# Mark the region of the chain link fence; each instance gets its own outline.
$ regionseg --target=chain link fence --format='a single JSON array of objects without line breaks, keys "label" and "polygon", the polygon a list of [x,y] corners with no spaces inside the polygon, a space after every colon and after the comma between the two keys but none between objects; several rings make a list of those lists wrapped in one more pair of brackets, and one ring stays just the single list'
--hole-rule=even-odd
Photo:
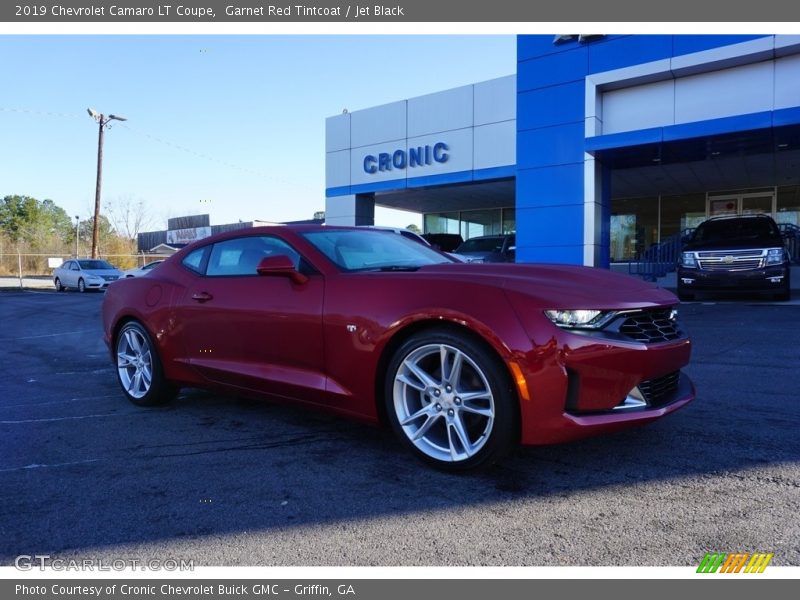
[{"label": "chain link fence", "polygon": [[[67,260],[75,258],[74,254],[42,253],[0,253],[0,287],[42,287],[49,286],[52,281],[53,269]],[[169,255],[143,254],[118,254],[99,257],[121,270],[126,270],[141,267],[152,262],[165,259]]]}]

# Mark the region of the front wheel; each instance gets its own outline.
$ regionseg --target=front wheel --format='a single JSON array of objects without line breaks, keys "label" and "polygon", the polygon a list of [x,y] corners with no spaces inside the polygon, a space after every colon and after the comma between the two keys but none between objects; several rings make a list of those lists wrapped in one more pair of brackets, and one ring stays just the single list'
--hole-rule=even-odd
[{"label": "front wheel", "polygon": [[695,299],[695,293],[686,292],[684,287],[680,283],[677,287],[676,294],[679,300],[684,301],[690,301]]},{"label": "front wheel", "polygon": [[83,279],[81,277],[78,282],[78,291],[83,294],[86,290],[85,283]]},{"label": "front wheel", "polygon": [[449,471],[464,471],[490,465],[506,454],[517,440],[517,401],[505,367],[498,357],[480,343],[465,335],[447,330],[428,330],[414,335],[399,347],[389,365],[385,387],[386,408],[391,425],[400,439],[418,458],[438,468]]},{"label": "front wheel", "polygon": [[791,298],[791,278],[790,280],[791,273],[787,269],[787,273],[784,280],[783,285],[782,291],[775,295],[775,299],[779,301],[789,301]]},{"label": "front wheel", "polygon": [[127,398],[133,403],[140,406],[153,406],[163,404],[173,399],[177,393],[177,388],[164,378],[161,362],[151,338],[143,326],[139,322],[132,321],[124,324],[117,337],[116,344],[117,370],[118,380]]}]

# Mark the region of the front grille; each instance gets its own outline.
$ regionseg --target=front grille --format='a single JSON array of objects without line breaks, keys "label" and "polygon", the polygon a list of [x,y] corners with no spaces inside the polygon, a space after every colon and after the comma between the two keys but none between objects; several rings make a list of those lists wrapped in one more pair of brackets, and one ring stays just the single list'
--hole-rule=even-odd
[{"label": "front grille", "polygon": [[757,269],[764,267],[764,261],[765,251],[761,250],[733,250],[729,251],[706,251],[697,253],[698,266],[701,270],[714,271],[740,271]]},{"label": "front grille", "polygon": [[654,343],[665,342],[679,339],[682,334],[678,327],[677,321],[673,316],[673,308],[646,310],[628,315],[618,330],[621,334],[636,341],[646,343]]},{"label": "front grille", "polygon": [[657,407],[668,402],[677,390],[680,376],[680,371],[676,371],[665,376],[641,382],[638,387],[642,395],[650,407]]},{"label": "front grille", "polygon": [[117,276],[113,276],[103,275],[105,276],[100,276],[106,281],[114,281],[118,279],[118,277]]}]

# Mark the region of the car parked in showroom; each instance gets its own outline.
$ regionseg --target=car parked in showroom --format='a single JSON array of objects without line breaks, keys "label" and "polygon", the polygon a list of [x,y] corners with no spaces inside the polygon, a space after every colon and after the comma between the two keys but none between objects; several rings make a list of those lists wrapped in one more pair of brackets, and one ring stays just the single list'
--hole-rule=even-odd
[{"label": "car parked in showroom", "polygon": [[146,277],[122,279],[107,291],[102,308],[104,336],[124,395],[135,404],[148,407],[170,401],[183,386],[290,401],[378,424],[387,423],[412,453],[432,465],[447,470],[466,470],[494,463],[516,445],[563,442],[651,422],[689,403],[696,392],[682,369],[690,359],[690,339],[677,320],[676,296],[654,285],[601,269],[565,265],[457,264],[443,254],[401,236],[371,229],[300,225],[237,230],[203,239],[179,251]]},{"label": "car parked in showroom", "polygon": [[790,272],[790,259],[778,226],[771,217],[761,214],[715,217],[700,224],[683,248],[677,274],[677,295],[682,300],[692,300],[697,293],[740,292],[756,292],[767,293],[780,300],[789,300],[791,295]]},{"label": "car parked in showroom", "polygon": [[126,278],[143,276],[164,262],[163,260],[157,260],[136,268],[127,270],[123,272],[123,276]]},{"label": "car parked in showroom", "polygon": [[454,252],[463,257],[465,262],[475,263],[500,262],[514,262],[516,246],[515,243],[515,235],[495,235],[479,236],[473,237],[463,242]]},{"label": "car parked in showroom", "polygon": [[121,271],[106,261],[97,259],[72,259],[64,262],[61,266],[54,269],[53,274],[53,282],[57,291],[63,291],[68,288],[76,289],[80,292],[93,289],[98,290],[106,289],[113,282],[119,279],[122,275]]}]

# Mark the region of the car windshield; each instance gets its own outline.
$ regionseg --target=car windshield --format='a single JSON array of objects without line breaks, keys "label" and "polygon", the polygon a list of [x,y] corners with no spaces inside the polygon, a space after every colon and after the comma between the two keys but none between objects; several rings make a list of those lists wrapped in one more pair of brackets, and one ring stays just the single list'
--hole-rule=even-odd
[{"label": "car windshield", "polygon": [[453,262],[451,259],[421,244],[390,232],[345,230],[330,229],[325,231],[304,232],[302,236],[340,268],[346,271],[392,271],[415,270],[423,266]]},{"label": "car windshield", "polygon": [[458,253],[475,252],[490,252],[499,251],[502,249],[504,238],[500,237],[490,237],[473,238],[468,240],[461,244],[457,250]]},{"label": "car windshield", "polygon": [[773,221],[763,218],[746,218],[744,219],[727,219],[711,221],[707,221],[699,226],[695,232],[693,242],[719,242],[746,241],[775,238],[780,238],[780,233]]},{"label": "car windshield", "polygon": [[111,270],[116,269],[112,265],[105,261],[101,260],[79,260],[79,264],[82,270]]}]

